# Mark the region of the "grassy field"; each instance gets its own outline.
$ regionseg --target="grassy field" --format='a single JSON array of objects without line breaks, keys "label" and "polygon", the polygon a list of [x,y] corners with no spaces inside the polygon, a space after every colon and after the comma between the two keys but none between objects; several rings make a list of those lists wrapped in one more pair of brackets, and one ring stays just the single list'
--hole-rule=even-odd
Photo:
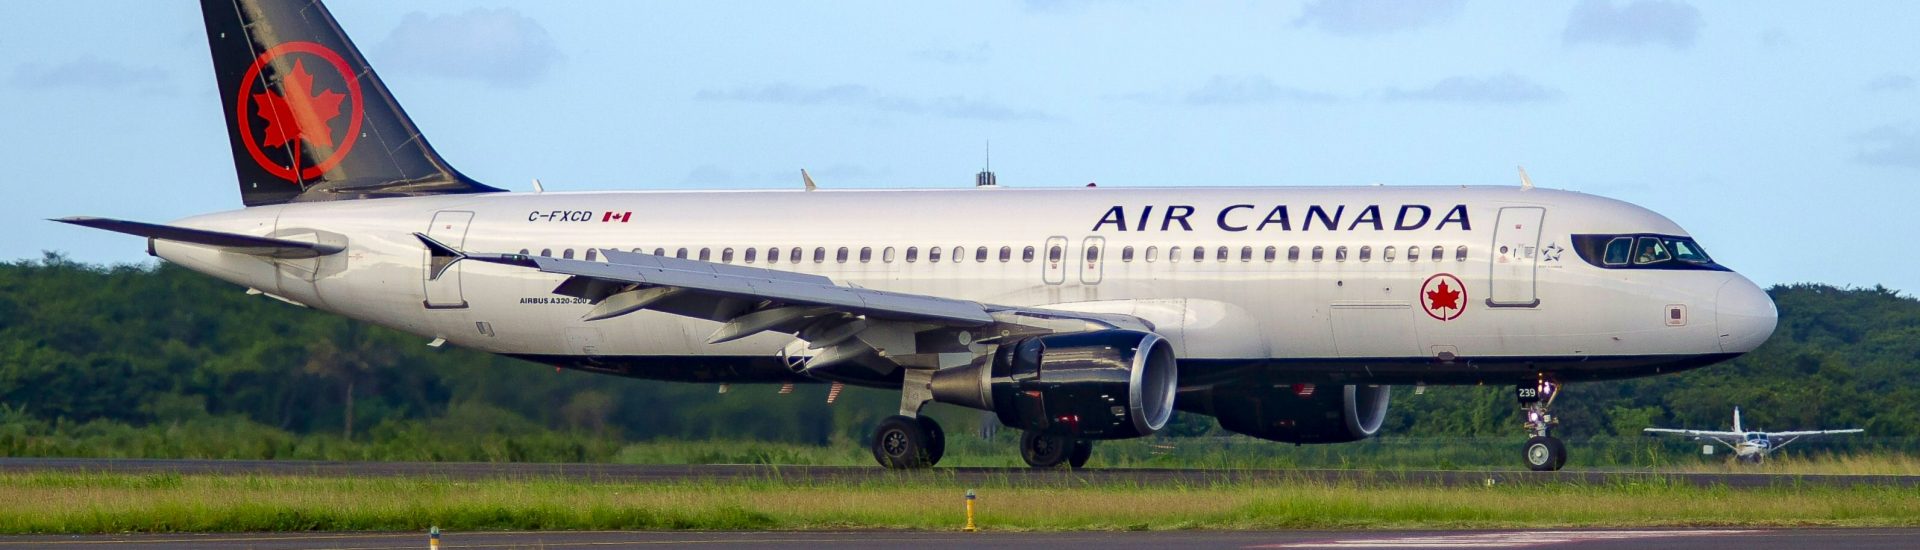
[{"label": "grassy field", "polygon": [[1000,481],[969,487],[936,476],[857,483],[821,484],[778,480],[718,483],[589,483],[548,479],[504,479],[462,482],[424,478],[352,478],[73,474],[0,474],[0,533],[215,532],[337,530],[424,530],[431,525],[454,531],[525,529],[957,529],[962,525],[963,493],[977,490],[980,526],[990,530],[1154,530],[1177,529],[1608,527],[1633,526],[1920,526],[1920,494],[1907,490],[1874,487],[1735,490],[1691,487],[1655,481],[1599,486],[1463,487],[1365,486],[1308,482],[1145,487],[1122,484],[1037,486]]}]

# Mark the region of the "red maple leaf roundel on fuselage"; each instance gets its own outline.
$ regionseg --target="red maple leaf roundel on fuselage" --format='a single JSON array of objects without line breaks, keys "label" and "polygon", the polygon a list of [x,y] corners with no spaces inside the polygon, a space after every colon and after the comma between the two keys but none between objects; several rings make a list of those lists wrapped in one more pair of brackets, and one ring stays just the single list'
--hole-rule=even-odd
[{"label": "red maple leaf roundel on fuselage", "polygon": [[331,121],[339,116],[344,95],[333,90],[322,90],[316,94],[313,90],[313,76],[307,71],[303,61],[296,61],[293,70],[280,83],[281,94],[276,94],[271,90],[253,95],[258,107],[258,116],[269,123],[261,137],[260,146],[283,147],[295,139],[302,139],[311,145],[330,148],[334,145]]},{"label": "red maple leaf roundel on fuselage", "polygon": [[1449,321],[1459,317],[1464,309],[1465,298],[1463,284],[1458,278],[1450,274],[1442,273],[1430,277],[1422,287],[1423,309],[1433,318],[1443,321]]}]

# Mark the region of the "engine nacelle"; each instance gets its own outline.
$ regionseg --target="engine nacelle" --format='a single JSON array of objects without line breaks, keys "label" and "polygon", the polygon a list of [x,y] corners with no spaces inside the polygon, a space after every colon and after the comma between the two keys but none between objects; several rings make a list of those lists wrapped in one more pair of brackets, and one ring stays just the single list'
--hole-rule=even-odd
[{"label": "engine nacelle", "polygon": [[935,373],[932,390],[937,401],[995,412],[1003,424],[1018,429],[1068,435],[1083,439],[1119,439],[1151,435],[1165,426],[1173,411],[1177,382],[1177,362],[1171,345],[1155,333],[1123,330],[1037,336],[1005,344],[988,360]]},{"label": "engine nacelle", "polygon": [[1384,421],[1390,400],[1390,386],[1368,386],[1342,385],[1316,388],[1310,393],[1305,392],[1306,386],[1271,388],[1264,391],[1228,390],[1217,389],[1184,398],[1183,406],[1215,417],[1222,428],[1257,438],[1290,443],[1311,444],[1352,442],[1375,436]]}]

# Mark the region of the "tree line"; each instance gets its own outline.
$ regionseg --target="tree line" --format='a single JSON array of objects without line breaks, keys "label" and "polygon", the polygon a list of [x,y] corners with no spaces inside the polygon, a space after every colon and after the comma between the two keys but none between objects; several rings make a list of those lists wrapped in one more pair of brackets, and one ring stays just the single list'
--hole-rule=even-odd
[{"label": "tree line", "polygon": [[[417,459],[594,460],[625,442],[657,440],[756,440],[819,445],[857,445],[878,418],[891,414],[899,398],[892,392],[851,389],[831,406],[819,384],[783,396],[773,386],[737,385],[723,395],[716,386],[646,381],[567,371],[467,350],[431,348],[418,337],[246,294],[243,289],[169,264],[107,266],[77,263],[51,252],[40,259],[0,264],[0,454],[196,455],[235,445],[239,456],[272,455],[330,445]],[[1798,284],[1770,288],[1781,314],[1779,329],[1763,348],[1731,362],[1669,376],[1570,385],[1555,404],[1569,437],[1631,435],[1650,425],[1722,428],[1739,405],[1749,426],[1771,429],[1862,427],[1878,438],[1920,436],[1920,301],[1888,289]],[[1432,436],[1517,435],[1519,422],[1509,387],[1431,387],[1421,394],[1397,387],[1385,434]],[[1182,414],[1168,437],[1220,434],[1210,418]],[[441,457],[411,445],[465,439],[488,451]],[[944,407],[934,414],[956,435],[973,429],[982,416]],[[112,443],[76,450],[69,441],[84,437]]]}]

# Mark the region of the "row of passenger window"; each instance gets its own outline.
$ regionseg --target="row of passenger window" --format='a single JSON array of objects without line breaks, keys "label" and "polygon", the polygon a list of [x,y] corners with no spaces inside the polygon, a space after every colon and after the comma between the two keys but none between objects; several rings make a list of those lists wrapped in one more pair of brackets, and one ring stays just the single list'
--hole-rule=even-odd
[{"label": "row of passenger window", "polygon": [[[1171,246],[1165,251],[1168,262],[1180,262],[1189,257],[1194,262],[1216,261],[1229,263],[1236,255],[1231,247],[1192,246],[1190,254],[1180,246]],[[809,256],[803,247],[770,247],[765,249],[764,263],[779,264],[784,254],[788,263],[803,263]],[[1410,246],[1405,249],[1405,262],[1420,262],[1424,251],[1433,263],[1443,261],[1446,257],[1444,246]],[[1160,246],[1147,246],[1137,256],[1135,246],[1122,247],[1120,261],[1130,263],[1139,258],[1147,262],[1160,261]],[[672,252],[673,257],[687,259],[692,252],[699,261],[714,261],[712,248],[699,248],[696,253],[687,248],[678,248]],[[754,264],[762,258],[758,248],[743,248],[738,257],[743,263]],[[987,263],[995,256],[990,247],[972,248],[974,262]],[[1323,246],[1313,246],[1306,257],[1310,262],[1321,262],[1327,259],[1328,249]],[[1393,245],[1380,249],[1379,260],[1386,262],[1398,261],[1400,250]],[[848,263],[854,254],[850,247],[839,247],[832,253],[835,263]],[[1371,262],[1375,257],[1373,246],[1361,246],[1356,249],[1358,262]],[[1332,261],[1349,262],[1350,246],[1339,246],[1332,249]],[[1256,247],[1244,246],[1238,249],[1237,259],[1242,262],[1254,262]],[[860,247],[857,253],[858,263],[869,263],[875,260],[874,247]],[[1282,251],[1276,246],[1267,246],[1260,256],[1266,262],[1277,262]],[[931,247],[926,250],[926,262],[935,263],[942,262],[944,247]],[[811,254],[812,263],[827,263],[829,250],[825,247],[814,247]],[[1285,252],[1287,262],[1303,261],[1303,248],[1291,245]],[[997,260],[1005,264],[1013,261],[1014,247],[1003,246],[998,249]],[[732,264],[736,259],[736,250],[730,247],[721,249],[718,262]],[[1031,245],[1020,250],[1020,261],[1028,263],[1035,261],[1037,249]],[[885,247],[880,252],[880,262],[887,263],[896,262],[896,247]],[[1100,261],[1102,252],[1099,246],[1087,246],[1084,255],[1088,262]],[[957,263],[966,260],[968,247],[951,247],[951,261]],[[921,248],[907,247],[904,254],[904,262],[913,263],[920,260]],[[1065,251],[1057,245],[1047,249],[1048,261],[1059,262]],[[1457,246],[1453,255],[1454,262],[1466,261],[1467,246]],[[598,261],[597,249],[586,249],[584,257],[587,261]],[[562,250],[560,258],[575,259],[575,250],[570,248]],[[665,257],[669,252],[664,248],[654,248],[651,254]],[[541,249],[539,256],[553,257],[553,249]],[[529,249],[521,249],[521,255],[532,255]],[[644,252],[639,247],[631,252]]]}]

